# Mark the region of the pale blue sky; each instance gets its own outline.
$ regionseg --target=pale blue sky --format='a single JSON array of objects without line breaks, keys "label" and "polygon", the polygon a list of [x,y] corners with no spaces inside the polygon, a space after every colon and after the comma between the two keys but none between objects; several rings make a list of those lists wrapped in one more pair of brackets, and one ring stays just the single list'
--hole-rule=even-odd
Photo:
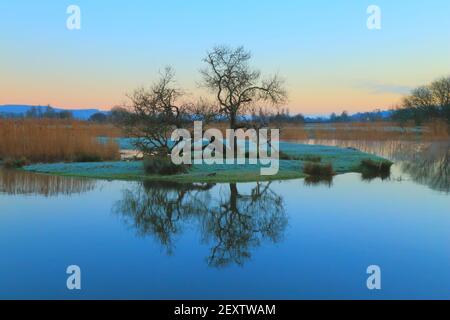
[{"label": "pale blue sky", "polygon": [[[216,44],[243,45],[253,52],[253,64],[267,73],[279,72],[286,80],[290,96],[289,107],[293,110],[306,113],[326,113],[345,110],[353,111],[386,108],[398,102],[402,94],[411,87],[429,82],[438,77],[450,74],[450,0],[420,1],[416,0],[330,1],[280,1],[248,0],[184,1],[180,0],[158,1],[110,1],[90,0],[54,1],[0,0],[0,104],[12,103],[51,104],[65,107],[108,108],[123,101],[125,94],[137,86],[150,84],[155,78],[158,70],[167,65],[172,65],[177,71],[178,83],[194,95],[203,93],[197,88],[202,58],[207,50]],[[81,31],[66,30],[66,9],[71,3],[81,7]],[[382,9],[382,30],[368,30],[366,8],[373,3]]]}]

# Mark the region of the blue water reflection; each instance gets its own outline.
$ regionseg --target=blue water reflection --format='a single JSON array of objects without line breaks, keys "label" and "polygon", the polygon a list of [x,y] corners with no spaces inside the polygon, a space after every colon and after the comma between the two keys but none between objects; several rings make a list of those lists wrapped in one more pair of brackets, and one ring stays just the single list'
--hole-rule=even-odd
[{"label": "blue water reflection", "polygon": [[[133,182],[81,180],[40,176],[16,176],[2,171],[0,181],[0,298],[290,298],[450,298],[450,196],[448,192],[419,181],[399,163],[393,167],[391,178],[364,180],[358,173],[337,176],[331,181],[317,183],[300,179],[283,182],[209,185],[205,184],[183,185]],[[66,289],[66,267],[73,264],[80,265],[82,272],[82,290],[74,293]],[[382,291],[369,291],[366,286],[366,268],[374,263],[382,269]]]}]

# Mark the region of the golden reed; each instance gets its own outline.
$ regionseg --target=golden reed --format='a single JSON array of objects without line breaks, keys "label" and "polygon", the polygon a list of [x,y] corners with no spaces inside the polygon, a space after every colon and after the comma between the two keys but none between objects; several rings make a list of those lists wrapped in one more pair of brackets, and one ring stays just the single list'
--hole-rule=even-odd
[{"label": "golden reed", "polygon": [[115,137],[120,135],[120,131],[112,126],[104,125],[91,124],[87,122],[68,120],[36,119],[0,119],[0,158],[4,160],[25,158],[30,162],[84,161],[83,159],[113,160],[120,159],[120,154],[118,145],[111,139],[104,143],[99,142],[97,137]]},{"label": "golden reed", "polygon": [[448,124],[440,120],[435,120],[420,126],[416,126],[412,124],[408,124],[401,126],[393,122],[346,123],[307,124],[306,125],[292,126],[287,125],[281,128],[280,135],[282,140],[306,140],[310,139],[321,140],[353,140],[376,141],[413,141],[417,140],[428,141],[440,141],[449,139],[449,128]]}]

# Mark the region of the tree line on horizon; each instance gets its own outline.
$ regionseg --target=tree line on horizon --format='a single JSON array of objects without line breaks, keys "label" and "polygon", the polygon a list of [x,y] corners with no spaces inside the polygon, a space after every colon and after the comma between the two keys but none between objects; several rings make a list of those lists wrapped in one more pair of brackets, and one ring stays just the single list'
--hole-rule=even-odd
[{"label": "tree line on horizon", "polygon": [[[409,122],[419,125],[437,119],[450,123],[450,76],[440,78],[427,85],[420,86],[412,90],[410,94],[404,97],[398,106],[385,111],[379,110],[349,114],[346,110],[339,114],[333,112],[327,117],[307,117],[301,113],[291,114],[289,108],[279,108],[286,100],[287,94],[284,88],[284,81],[276,75],[271,77],[263,78],[260,71],[250,67],[251,53],[242,47],[232,48],[225,46],[217,46],[207,53],[203,61],[207,67],[201,70],[202,81],[201,85],[212,93],[213,99],[209,100],[202,98],[195,102],[180,102],[186,95],[182,89],[176,86],[174,71],[169,66],[160,74],[160,78],[150,89],[140,88],[128,95],[131,105],[113,107],[110,112],[99,112],[92,115],[88,120],[97,123],[123,124],[130,120],[131,115],[138,114],[141,120],[153,117],[150,128],[156,122],[166,121],[170,126],[197,119],[212,122],[227,122],[232,129],[243,127],[266,126],[270,124],[337,123],[391,121],[403,124]],[[71,110],[56,110],[49,105],[45,107],[32,107],[23,114],[0,113],[0,118],[63,119],[75,119]]]},{"label": "tree line on horizon", "polygon": [[393,111],[392,120],[400,122],[414,121],[418,125],[434,119],[440,119],[445,121],[450,125],[450,75],[436,80],[429,84],[415,88],[408,96],[404,97],[400,106]]},{"label": "tree line on horizon", "polygon": [[45,107],[35,106],[31,106],[29,110],[22,114],[10,113],[0,113],[0,118],[15,119],[20,119],[24,118],[29,119],[57,119],[70,120],[74,119],[72,111],[68,110],[57,110],[49,105]]},{"label": "tree line on horizon", "polygon": [[[450,75],[434,81],[428,85],[418,87],[412,90],[410,94],[404,97],[400,105],[390,110],[383,111],[379,109],[368,112],[360,112],[353,114],[349,114],[346,110],[339,114],[333,112],[327,117],[307,117],[300,113],[292,115],[288,108],[277,109],[271,113],[266,110],[257,112],[253,111],[244,117],[258,121],[264,119],[269,123],[290,124],[317,123],[337,123],[360,122],[392,121],[402,124],[408,122],[412,122],[417,125],[421,125],[427,122],[438,119],[446,122],[450,125]],[[103,113],[95,114],[91,117],[90,121],[105,122],[113,122],[121,118],[126,109],[114,107],[109,115]],[[225,121],[225,118],[217,117],[216,122]]]}]

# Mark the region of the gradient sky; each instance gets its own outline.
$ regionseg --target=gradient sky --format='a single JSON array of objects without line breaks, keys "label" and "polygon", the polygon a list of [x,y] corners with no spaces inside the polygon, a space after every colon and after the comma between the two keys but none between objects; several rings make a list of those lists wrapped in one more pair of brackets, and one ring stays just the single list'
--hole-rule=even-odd
[{"label": "gradient sky", "polygon": [[[52,0],[0,0],[0,104],[48,104],[69,108],[96,108],[107,109],[125,101],[125,94],[142,85],[147,86],[154,81],[158,71],[166,65],[171,65],[176,69],[178,84],[194,96],[204,93],[198,87],[200,67],[206,51],[216,44],[243,45],[254,54],[253,64],[265,73],[278,73],[286,79],[291,111],[309,114],[323,114],[345,110],[352,112],[386,108],[396,104],[411,87],[427,83],[441,76],[450,75],[450,0],[376,0],[316,1],[212,0],[127,1],[87,0],[58,1]],[[372,4],[380,6],[382,11],[382,29],[378,31],[366,29],[367,7]],[[66,29],[66,8],[73,3],[81,7],[81,30],[73,31]]]}]

